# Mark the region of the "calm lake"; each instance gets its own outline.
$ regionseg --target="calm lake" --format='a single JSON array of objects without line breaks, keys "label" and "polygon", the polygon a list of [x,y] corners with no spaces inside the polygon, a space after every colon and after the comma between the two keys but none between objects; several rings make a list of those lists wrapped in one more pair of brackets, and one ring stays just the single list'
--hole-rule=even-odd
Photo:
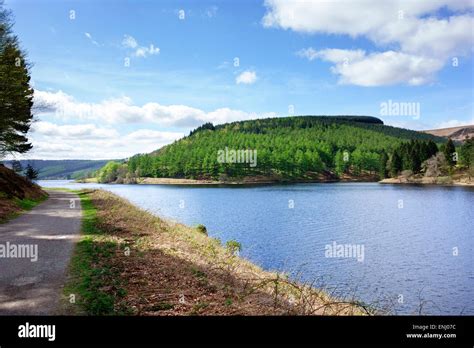
[{"label": "calm lake", "polygon": [[[422,304],[422,314],[474,314],[474,192],[473,188],[429,186],[400,186],[371,183],[305,184],[241,187],[217,187],[153,185],[117,185],[77,184],[69,181],[52,180],[39,182],[41,186],[75,188],[100,187],[126,198],[138,206],[160,216],[190,225],[205,224],[210,236],[219,238],[224,242],[233,239],[241,243],[243,248],[241,255],[266,269],[289,272],[293,278],[323,286],[341,296],[355,295],[360,300],[382,306],[389,304],[395,314],[418,314]],[[345,244],[351,245],[341,254],[330,254],[330,250],[344,249]]]}]

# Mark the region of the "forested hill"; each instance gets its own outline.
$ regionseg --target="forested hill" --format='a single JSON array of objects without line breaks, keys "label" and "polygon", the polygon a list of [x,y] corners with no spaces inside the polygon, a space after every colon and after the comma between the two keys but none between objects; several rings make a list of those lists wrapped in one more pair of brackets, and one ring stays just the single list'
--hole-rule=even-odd
[{"label": "forested hill", "polygon": [[298,116],[296,117],[282,117],[261,119],[246,121],[236,121],[236,122],[219,125],[214,127],[211,123],[207,123],[191,131],[190,135],[202,130],[216,130],[225,129],[242,132],[255,133],[261,133],[267,130],[277,128],[291,128],[295,129],[302,128],[310,128],[316,125],[325,125],[335,123],[341,123],[352,124],[356,123],[360,125],[373,125],[378,124],[383,125],[383,121],[375,117],[369,116]]},{"label": "forested hill", "polygon": [[411,130],[384,125],[383,121],[378,118],[370,116],[296,116],[292,117],[281,117],[261,119],[245,121],[240,121],[214,126],[209,122],[197,128],[189,133],[192,135],[202,130],[214,130],[235,131],[243,133],[251,133],[258,134],[277,131],[286,128],[297,130],[311,128],[325,128],[336,125],[346,125],[381,132],[386,135],[409,140],[413,139],[424,140],[432,140],[436,142],[442,142],[446,140],[436,136]]},{"label": "forested hill", "polygon": [[[149,154],[132,156],[126,164],[113,164],[101,171],[102,181],[114,181],[119,175],[123,178],[150,177],[207,179],[226,180],[230,178],[257,177],[265,177],[277,180],[314,180],[335,179],[347,176],[356,177],[385,175],[389,168],[390,154],[403,143],[411,141],[414,153],[419,153],[423,159],[445,140],[429,134],[384,125],[380,119],[367,116],[297,116],[293,117],[271,118],[236,122],[215,126],[210,123],[205,124],[192,131],[188,136]],[[250,154],[232,156],[232,150],[250,150]]]}]

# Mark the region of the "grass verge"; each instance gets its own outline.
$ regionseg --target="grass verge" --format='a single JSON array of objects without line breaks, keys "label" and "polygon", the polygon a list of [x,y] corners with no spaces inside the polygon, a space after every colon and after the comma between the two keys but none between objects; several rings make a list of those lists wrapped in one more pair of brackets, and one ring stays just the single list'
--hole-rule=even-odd
[{"label": "grass verge", "polygon": [[86,191],[79,191],[67,190],[77,193],[80,197],[83,215],[80,240],[77,244],[69,268],[68,282],[64,288],[65,302],[65,312],[71,314],[100,315],[114,315],[127,314],[127,310],[119,305],[116,300],[124,296],[124,290],[120,285],[120,276],[117,269],[113,267],[113,256],[120,245],[114,240],[106,236],[97,225],[97,211]]}]

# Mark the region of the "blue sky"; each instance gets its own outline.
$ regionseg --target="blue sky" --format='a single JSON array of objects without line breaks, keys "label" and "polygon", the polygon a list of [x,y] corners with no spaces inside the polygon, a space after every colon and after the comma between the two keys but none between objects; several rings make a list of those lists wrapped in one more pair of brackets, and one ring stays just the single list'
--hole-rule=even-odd
[{"label": "blue sky", "polygon": [[[417,129],[425,129],[473,123],[473,4],[468,1],[395,1],[387,2],[364,0],[326,2],[316,1],[249,0],[239,1],[57,1],[7,0],[5,5],[13,11],[15,22],[14,29],[33,64],[32,73],[37,104],[50,106],[39,113],[31,135],[35,148],[28,158],[117,158],[153,150],[178,138],[203,122],[219,123],[251,118],[288,115],[293,108],[295,114],[356,114],[379,116],[388,124]],[[388,101],[419,104],[421,115],[380,115],[381,103]]]}]

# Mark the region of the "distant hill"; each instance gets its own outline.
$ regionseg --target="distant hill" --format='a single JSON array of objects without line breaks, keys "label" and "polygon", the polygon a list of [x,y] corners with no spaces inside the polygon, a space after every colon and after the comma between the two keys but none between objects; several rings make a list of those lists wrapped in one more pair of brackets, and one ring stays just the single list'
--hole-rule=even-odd
[{"label": "distant hill", "polygon": [[[105,165],[109,160],[34,160],[19,160],[24,169],[30,163],[35,169],[39,170],[39,174],[38,179],[77,179],[85,177]],[[12,161],[2,161],[7,167],[11,168]]]},{"label": "distant hill", "polygon": [[474,137],[474,125],[469,125],[465,126],[445,128],[422,131],[426,133],[441,137],[450,138],[454,141],[463,142],[467,137],[472,138]]},{"label": "distant hill", "polygon": [[[195,129],[188,136],[148,154],[132,156],[126,164],[116,170],[122,176],[128,171],[128,176],[149,177],[228,180],[227,178],[263,177],[278,181],[318,180],[323,181],[340,179],[345,175],[357,179],[369,180],[367,176],[375,177],[380,170],[381,162],[386,160],[386,154],[391,153],[403,142],[412,141],[432,141],[439,144],[447,140],[430,134],[385,125],[379,118],[368,116],[294,116],[241,121],[216,126],[207,123]],[[232,156],[232,150],[247,150],[256,151],[257,157],[254,164]],[[219,158],[219,152],[226,154]],[[246,160],[253,160],[247,156]]]}]

